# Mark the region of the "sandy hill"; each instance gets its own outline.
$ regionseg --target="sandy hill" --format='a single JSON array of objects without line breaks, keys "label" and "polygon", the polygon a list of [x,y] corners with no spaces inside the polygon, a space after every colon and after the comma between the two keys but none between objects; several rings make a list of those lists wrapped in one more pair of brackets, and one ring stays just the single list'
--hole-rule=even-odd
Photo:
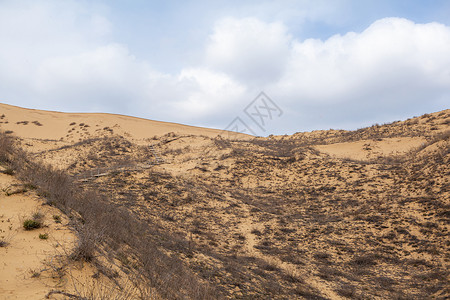
[{"label": "sandy hill", "polygon": [[[89,240],[95,254],[90,263],[121,285],[125,281],[132,282],[141,292],[144,285],[163,299],[443,299],[449,298],[450,152],[450,109],[402,121],[350,131],[334,130],[308,132],[285,136],[231,140],[216,138],[209,130],[183,131],[165,130],[146,136],[132,133],[132,126],[120,123],[121,116],[95,114],[110,119],[108,126],[121,125],[108,134],[81,134],[80,123],[87,123],[86,119],[68,120],[70,114],[48,113],[67,127],[48,141],[50,135],[34,136],[23,128],[45,128],[32,123],[38,117],[14,118],[4,111],[8,123],[0,123],[2,129],[14,131],[19,137],[15,142],[28,152],[8,155],[2,160],[5,167],[14,169],[23,184],[34,184],[40,197],[67,214],[67,218],[88,231],[72,226],[76,235]],[[93,118],[87,130],[102,126]],[[86,231],[103,239],[87,238]],[[66,134],[68,130],[78,134],[74,139]],[[28,124],[19,123],[27,118]]]},{"label": "sandy hill", "polygon": [[[15,135],[23,138],[47,140],[53,140],[69,142],[77,142],[85,139],[105,136],[120,135],[136,142],[151,138],[154,136],[160,136],[172,132],[176,134],[183,134],[204,135],[210,137],[215,137],[218,135],[223,134],[223,130],[204,128],[165,122],[156,121],[122,115],[99,113],[67,113],[29,109],[19,107],[0,103],[0,114],[1,118],[0,123],[3,130],[8,131],[13,131]],[[237,136],[245,137],[247,135],[242,134]]]}]

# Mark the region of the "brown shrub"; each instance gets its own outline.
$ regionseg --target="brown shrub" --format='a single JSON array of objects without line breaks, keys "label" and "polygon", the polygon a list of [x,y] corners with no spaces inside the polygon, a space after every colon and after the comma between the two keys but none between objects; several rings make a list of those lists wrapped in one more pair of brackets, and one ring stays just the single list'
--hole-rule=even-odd
[{"label": "brown shrub", "polygon": [[176,248],[186,244],[177,237],[168,236],[168,232],[160,232],[156,227],[142,221],[125,209],[115,205],[99,193],[84,191],[73,183],[72,178],[62,171],[41,163],[30,161],[24,151],[14,146],[12,138],[0,131],[0,160],[15,171],[18,177],[38,188],[38,194],[46,197],[48,204],[54,205],[71,217],[73,226],[77,230],[78,244],[71,256],[74,259],[80,259],[88,261],[94,261],[101,247],[107,251],[113,251],[120,245],[128,245],[131,255],[139,259],[136,266],[137,271],[144,276],[146,281],[162,296],[169,299],[207,299],[220,298],[219,293],[209,286],[200,282],[197,276],[188,270],[178,258],[168,255],[155,246],[157,241],[165,240],[173,244],[165,246]]}]

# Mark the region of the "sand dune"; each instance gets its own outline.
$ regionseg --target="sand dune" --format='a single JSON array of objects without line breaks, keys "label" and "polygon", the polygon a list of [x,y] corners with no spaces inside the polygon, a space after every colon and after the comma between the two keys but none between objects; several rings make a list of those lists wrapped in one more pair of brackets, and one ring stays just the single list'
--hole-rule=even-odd
[{"label": "sand dune", "polygon": [[[156,121],[140,118],[122,115],[101,113],[68,113],[29,109],[19,107],[0,103],[0,116],[3,116],[0,121],[1,128],[4,130],[12,130],[14,134],[23,138],[58,140],[74,142],[91,137],[104,136],[115,134],[124,136],[136,142],[156,136],[160,136],[172,132],[178,134],[204,135],[210,137],[214,137],[221,135],[226,136],[222,130],[198,127],[166,122]],[[243,138],[250,137],[244,134],[233,134],[233,137]]]},{"label": "sand dune", "polygon": [[[9,245],[0,249],[0,299],[32,299],[42,297],[54,282],[45,277],[33,278],[29,270],[42,270],[44,254],[51,256],[55,241],[66,239],[68,244],[75,239],[74,232],[52,220],[51,215],[62,213],[44,203],[49,190],[42,189],[38,183],[62,174],[70,179],[62,182],[64,190],[77,191],[68,196],[72,201],[59,200],[63,211],[70,211],[70,219],[97,225],[108,224],[102,230],[106,242],[96,249],[98,266],[110,261],[115,265],[106,269],[123,271],[113,279],[126,281],[128,275],[146,274],[143,282],[164,299],[199,299],[199,293],[206,299],[448,299],[448,242],[449,222],[450,109],[410,119],[351,131],[331,130],[300,132],[290,136],[252,137],[242,135],[239,140],[214,139],[221,131],[109,114],[73,114],[24,109],[0,104],[0,128],[18,136],[18,145],[27,151],[26,158],[43,166],[51,166],[48,176],[34,174],[32,168],[23,168],[31,181],[37,176],[36,190],[9,195],[11,190],[27,183],[5,174],[0,174],[0,187],[4,188],[0,200],[0,228],[3,235],[13,232],[14,237]],[[28,232],[22,228],[21,219],[37,209],[45,211],[47,227]],[[77,274],[91,284],[101,268],[85,263],[85,268]],[[52,239],[41,241],[37,234],[47,232]],[[0,161],[5,171],[9,166],[9,159]],[[74,290],[71,284],[59,287],[70,292]],[[146,252],[152,244],[158,245],[157,250]],[[57,194],[61,192],[59,185],[52,185]],[[84,203],[88,209],[77,207],[76,203]],[[69,217],[63,216],[65,226]]]}]

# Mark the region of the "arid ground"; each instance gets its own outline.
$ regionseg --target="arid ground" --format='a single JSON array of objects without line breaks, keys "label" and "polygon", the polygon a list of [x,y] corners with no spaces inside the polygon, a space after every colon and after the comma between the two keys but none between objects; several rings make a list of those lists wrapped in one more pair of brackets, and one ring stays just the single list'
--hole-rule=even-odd
[{"label": "arid ground", "polygon": [[[352,131],[334,130],[303,132],[285,136],[255,137],[243,135],[231,140],[222,131],[108,114],[77,114],[31,110],[0,104],[0,166],[0,299],[193,299],[448,299],[450,295],[449,267],[450,255],[449,227],[450,223],[450,110],[443,111]],[[38,228],[25,228],[26,220],[39,222]]]}]

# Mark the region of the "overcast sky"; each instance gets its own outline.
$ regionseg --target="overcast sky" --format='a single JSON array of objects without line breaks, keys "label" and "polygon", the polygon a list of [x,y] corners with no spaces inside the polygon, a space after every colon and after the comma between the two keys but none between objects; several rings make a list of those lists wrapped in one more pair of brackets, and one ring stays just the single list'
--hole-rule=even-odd
[{"label": "overcast sky", "polygon": [[[397,120],[449,108],[450,104],[450,1],[337,0],[217,1],[170,1],[118,0],[114,1],[16,0],[0,0],[0,102],[31,108],[76,112],[111,112],[165,121],[224,129],[238,116],[258,135],[283,134],[320,129],[354,129],[373,124]],[[267,117],[263,128],[256,126],[244,110],[262,90],[283,113],[273,113],[271,121]]]}]

